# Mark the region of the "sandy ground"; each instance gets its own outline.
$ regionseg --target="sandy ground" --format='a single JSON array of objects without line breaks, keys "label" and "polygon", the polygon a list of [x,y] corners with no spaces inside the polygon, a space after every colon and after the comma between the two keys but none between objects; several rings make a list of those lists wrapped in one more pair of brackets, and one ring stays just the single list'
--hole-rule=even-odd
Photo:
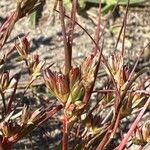
[{"label": "sandy ground", "polygon": [[[29,33],[29,38],[31,42],[31,53],[36,53],[40,55],[41,59],[45,60],[47,64],[55,63],[56,66],[62,66],[62,62],[64,57],[63,45],[61,33],[60,23],[57,19],[58,19],[58,15],[56,14],[56,21],[54,25],[50,24],[50,17],[52,5],[51,1],[47,0],[43,13],[42,12],[42,17],[39,21],[39,25],[35,28],[32,27],[29,20],[29,17],[26,17],[17,22],[8,41],[6,46],[3,49],[3,53],[9,49],[17,39],[17,38]],[[126,55],[129,59],[134,61],[138,55],[140,51],[150,40],[150,3],[147,3],[147,6],[135,7],[130,8],[128,17],[127,26],[126,36],[125,51]],[[57,120],[53,119],[47,124],[46,124],[39,129],[35,131],[25,139],[18,144],[15,149],[44,149],[42,150],[53,149],[48,145],[57,144],[61,137],[61,131],[57,129],[62,125]],[[107,16],[102,16],[102,29],[106,25],[105,34],[102,38],[104,39],[104,49],[103,54],[106,56],[110,56],[113,52],[123,17],[123,14],[125,11],[124,7],[120,7],[117,15],[106,21]],[[74,64],[77,64],[92,50],[93,44],[89,37],[85,33],[80,27],[76,26],[75,31],[74,38],[73,56],[74,60]],[[94,33],[96,28],[96,17],[97,7],[90,7],[86,12],[88,17],[86,18],[79,15],[77,19],[80,24],[94,37]],[[7,16],[13,11],[15,7],[15,3],[11,0],[0,0],[0,24],[2,24]],[[11,70],[15,68],[16,70],[20,69],[23,70],[23,64],[22,68],[18,67],[21,63],[15,63],[18,56],[15,52],[11,58],[8,66]],[[150,58],[149,47],[144,55],[145,59]],[[121,48],[121,41],[118,47],[118,52]],[[27,79],[24,75],[22,80]],[[49,128],[47,133],[46,128]]]}]

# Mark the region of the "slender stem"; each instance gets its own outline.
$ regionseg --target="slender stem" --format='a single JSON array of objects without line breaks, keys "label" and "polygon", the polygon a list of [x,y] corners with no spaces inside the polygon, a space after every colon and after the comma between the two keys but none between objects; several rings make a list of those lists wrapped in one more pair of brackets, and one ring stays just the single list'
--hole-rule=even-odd
[{"label": "slender stem", "polygon": [[62,105],[58,105],[58,106],[47,112],[46,113],[46,118],[41,121],[38,125],[38,126],[45,122],[56,113],[61,110],[63,106]]},{"label": "slender stem", "polygon": [[71,52],[70,47],[67,41],[66,29],[65,24],[65,14],[64,10],[63,1],[61,0],[59,0],[59,4],[60,18],[62,30],[63,39],[64,45],[65,59],[65,74],[66,76],[69,72],[71,68]]},{"label": "slender stem", "polygon": [[[99,0],[99,4],[98,15],[98,19],[97,28],[95,34],[95,41],[97,45],[99,45],[99,43],[101,36],[100,38],[101,28],[101,0]],[[96,54],[98,50],[97,47],[97,46],[95,46],[93,52],[94,50],[94,54]]]},{"label": "slender stem", "polygon": [[112,120],[112,123],[108,129],[103,139],[100,143],[96,149],[97,150],[101,150],[105,149],[112,139],[112,138],[116,132],[118,125],[119,127],[120,118],[121,108],[118,113],[118,115],[116,112],[116,117],[115,117],[113,122]]},{"label": "slender stem", "polygon": [[123,20],[121,28],[119,33],[115,47],[115,52],[117,49],[117,47],[121,37],[123,30],[124,28],[124,34],[122,46],[122,55],[124,52],[124,44],[125,36],[126,22],[128,12],[129,2],[131,0],[128,0],[128,4],[126,8],[126,12]]},{"label": "slender stem", "polygon": [[23,97],[24,96],[29,88],[35,80],[36,79],[32,79],[31,77],[30,81],[26,87],[23,93]]},{"label": "slender stem", "polygon": [[17,73],[16,79],[16,83],[15,83],[13,91],[11,96],[8,102],[7,109],[7,114],[11,112],[12,106],[13,101],[15,100],[15,96],[18,84],[20,77],[19,73],[18,75]]},{"label": "slender stem", "polygon": [[126,30],[127,22],[127,18],[128,12],[130,1],[131,0],[128,0],[128,5],[127,3],[126,11],[123,23],[123,29],[124,27],[123,32],[123,36],[122,49],[122,55],[124,58],[124,51],[125,45],[124,47],[125,43]]},{"label": "slender stem", "polygon": [[63,139],[62,144],[62,150],[68,150],[68,120],[66,116],[64,114],[63,125],[63,137],[62,141]]},{"label": "slender stem", "polygon": [[[137,89],[135,90],[127,90],[128,93],[134,93],[137,94],[135,93],[140,94],[150,95],[150,93],[149,92],[144,90]],[[116,91],[112,89],[105,90],[101,90],[100,88],[100,90],[98,89],[92,92],[95,93],[115,93]]]},{"label": "slender stem", "polygon": [[73,0],[72,3],[72,7],[70,21],[68,35],[68,42],[70,43],[70,47],[72,45],[73,41],[73,35],[76,22],[75,24],[76,15],[77,7],[77,1],[79,0]]},{"label": "slender stem", "polygon": [[128,83],[130,81],[134,74],[134,72],[137,66],[142,55],[145,49],[149,46],[150,46],[150,42],[148,42],[148,44],[142,49],[141,50],[140,54],[138,56],[136,61],[134,65],[128,78]]},{"label": "slender stem", "polygon": [[24,60],[27,67],[28,73],[30,75],[31,75],[30,66],[29,65],[31,64],[29,64],[27,59]]},{"label": "slender stem", "polygon": [[100,54],[99,58],[95,71],[95,75],[94,75],[95,77],[93,83],[91,85],[90,89],[87,89],[85,93],[85,95],[83,101],[87,105],[90,99],[91,95],[93,91],[93,90],[96,80],[98,73],[99,67],[101,60],[103,47],[103,45],[100,49],[98,45],[99,45],[100,37],[99,35],[101,30],[100,28],[101,18],[101,0],[99,2],[99,10],[98,17],[99,15],[98,20],[97,29],[95,35],[95,40],[94,40],[96,44],[93,50],[94,50],[94,56],[95,54],[96,56],[98,49]]},{"label": "slender stem", "polygon": [[0,150],[3,150],[2,143],[2,141],[0,141]]},{"label": "slender stem", "polygon": [[[94,44],[99,52],[100,52],[103,59],[103,63],[105,64],[108,69],[110,74],[116,90],[117,98],[118,96],[120,100],[120,95],[119,91],[117,87],[117,85],[115,81],[110,68],[104,56],[101,51],[103,49],[99,47],[96,42],[84,27],[81,26],[83,25],[81,25],[76,21],[74,22],[87,34]],[[71,18],[65,14],[65,18],[66,16],[69,20]],[[60,11],[56,10],[55,11],[60,13]]]},{"label": "slender stem", "polygon": [[4,113],[6,116],[6,107],[5,96],[3,92],[1,92],[1,94],[3,105],[4,109]]}]

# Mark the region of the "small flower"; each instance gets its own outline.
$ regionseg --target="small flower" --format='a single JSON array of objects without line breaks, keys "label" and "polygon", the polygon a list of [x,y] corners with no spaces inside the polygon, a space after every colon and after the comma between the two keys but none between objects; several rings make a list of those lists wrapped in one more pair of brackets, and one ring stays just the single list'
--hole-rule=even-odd
[{"label": "small flower", "polygon": [[83,123],[88,130],[88,134],[94,135],[98,133],[100,133],[101,129],[100,126],[102,119],[98,114],[95,114],[89,113],[84,115],[82,120],[83,122]]},{"label": "small flower", "polygon": [[73,103],[69,105],[67,106],[69,107],[65,107],[64,114],[65,112],[65,115],[70,123],[74,122],[77,118],[81,112],[85,107],[85,104],[81,101],[76,101],[73,105]]},{"label": "small flower", "polygon": [[79,68],[77,66],[76,68],[72,68],[69,73],[70,89],[71,89],[77,81],[79,81],[81,77],[81,72]]},{"label": "small flower", "polygon": [[19,17],[21,18],[27,15],[28,15],[34,11],[40,3],[40,1],[38,0],[17,0],[18,9],[19,13]]},{"label": "small flower", "polygon": [[[13,88],[15,84],[16,84],[18,79],[17,80],[14,75],[11,79],[9,76],[9,73],[8,72],[4,72],[0,74],[0,91],[4,93],[5,92]],[[17,76],[17,78],[19,78],[19,76]]]},{"label": "small flower", "polygon": [[130,70],[129,66],[127,65],[126,64],[123,68],[123,79],[125,83],[128,79],[131,71]]},{"label": "small flower", "polygon": [[133,143],[137,145],[145,145],[145,144],[150,142],[150,120],[149,120],[145,121],[145,122],[142,126],[137,128],[135,132],[135,135],[133,139]]},{"label": "small flower", "polygon": [[70,100],[73,104],[74,103],[77,101],[82,101],[83,97],[84,97],[85,89],[83,85],[81,84],[83,83],[76,83],[72,89],[71,88],[70,94],[68,99],[72,99]]},{"label": "small flower", "polygon": [[40,77],[41,71],[45,63],[45,61],[40,61],[39,59],[39,55],[33,55],[28,61],[28,65],[30,73],[31,74],[33,78],[37,78],[39,75]]},{"label": "small flower", "polygon": [[40,108],[36,110],[33,112],[29,107],[25,106],[24,106],[22,110],[15,114],[14,115],[14,111],[13,111],[7,116],[6,117],[0,124],[0,134],[2,142],[2,144],[5,144],[5,142],[15,143],[19,140],[21,139],[29,133],[38,126],[38,124],[46,118],[46,114],[45,111],[42,110],[42,108]]},{"label": "small flower", "polygon": [[9,73],[7,72],[3,72],[5,73],[1,73],[0,76],[0,91],[3,92],[6,90],[9,84]]},{"label": "small flower", "polygon": [[33,112],[32,112],[30,108],[26,106],[24,106],[22,111],[21,114],[20,121],[20,125],[23,126],[27,124],[29,125],[30,124],[38,124],[36,123],[40,122],[41,118],[45,115],[44,110],[43,112],[42,108],[40,108],[36,110]]},{"label": "small flower", "polygon": [[27,124],[35,124],[35,125],[41,121],[45,114],[42,109],[43,108],[38,108],[40,109],[35,110],[31,115],[27,122]]},{"label": "small flower", "polygon": [[118,88],[119,89],[121,88],[123,90],[125,86],[125,84],[128,79],[130,71],[128,66],[124,66],[124,64],[123,57],[120,55],[112,55],[108,60],[108,65],[110,69],[111,70],[109,71],[107,67],[105,66],[104,66],[106,71],[108,75],[110,75],[110,71],[111,71],[111,73],[113,76],[115,81],[116,81]]},{"label": "small flower", "polygon": [[98,57],[99,59],[98,55],[94,56],[95,55],[90,55],[90,56],[86,58],[81,67],[82,77],[82,82],[85,87],[87,87],[91,86],[91,83],[94,82],[95,76],[96,67],[98,62]]},{"label": "small flower", "polygon": [[12,126],[13,126],[11,122],[4,122],[2,124],[1,122],[1,127],[0,131],[1,129],[1,134],[6,137],[12,136],[11,135],[11,130]]},{"label": "small flower", "polygon": [[52,72],[48,67],[44,72],[44,79],[47,86],[53,95],[57,97],[58,100],[64,104],[64,102],[65,104],[67,100],[69,95],[69,90],[70,92],[68,82],[65,76],[61,73]]},{"label": "small flower", "polygon": [[21,40],[19,37],[19,44],[16,43],[15,46],[20,56],[23,60],[26,60],[27,59],[30,47],[30,44],[27,38],[25,37]]},{"label": "small flower", "polygon": [[0,123],[0,135],[7,138],[8,137],[10,137],[20,131],[20,128],[18,124],[17,126],[17,123],[12,121],[12,119],[14,112],[11,112],[4,120],[4,121]]},{"label": "small flower", "polygon": [[147,120],[144,124],[142,128],[143,139],[147,142],[150,142],[150,120]]},{"label": "small flower", "polygon": [[43,76],[46,84],[52,94],[55,95],[56,85],[56,75],[54,71],[53,73],[50,69],[46,69],[44,72]]},{"label": "small flower", "polygon": [[22,125],[24,124],[28,124],[27,123],[29,119],[31,114],[30,109],[26,106],[25,105],[22,111],[21,118],[21,120],[20,121]]},{"label": "small flower", "polygon": [[58,75],[57,73],[56,80],[56,91],[58,94],[59,96],[59,94],[62,95],[66,95],[67,94],[68,95],[69,90],[68,83],[65,76],[63,74],[59,73]]}]

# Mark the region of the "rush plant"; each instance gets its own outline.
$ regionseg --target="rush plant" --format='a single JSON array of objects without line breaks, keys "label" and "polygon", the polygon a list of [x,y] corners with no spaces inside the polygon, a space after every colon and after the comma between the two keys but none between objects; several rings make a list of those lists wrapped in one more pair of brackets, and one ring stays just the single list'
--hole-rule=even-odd
[{"label": "rush plant", "polygon": [[[150,142],[150,120],[146,120],[145,122],[141,122],[142,117],[149,108],[150,104],[150,94],[145,85],[145,82],[149,81],[149,78],[144,78],[141,80],[143,74],[149,70],[149,68],[144,68],[137,72],[135,70],[138,64],[140,58],[145,48],[143,48],[133,67],[128,66],[124,58],[124,48],[126,25],[127,17],[128,13],[129,1],[127,6],[125,15],[117,42],[114,50],[114,54],[107,59],[103,54],[103,47],[104,41],[102,41],[103,31],[101,28],[101,3],[99,3],[97,27],[95,33],[95,39],[91,37],[89,33],[76,21],[77,0],[73,0],[70,17],[66,15],[63,0],[58,1],[59,10],[55,10],[59,13],[60,23],[62,30],[62,37],[64,45],[64,68],[58,69],[61,71],[57,71],[53,68],[53,64],[45,68],[45,62],[41,60],[39,55],[30,55],[30,43],[28,40],[28,35],[18,40],[7,54],[1,55],[0,64],[0,89],[1,101],[3,105],[1,109],[0,132],[0,149],[7,150],[11,150],[16,143],[40,125],[45,122],[53,116],[60,115],[59,111],[61,110],[61,117],[60,121],[62,125],[62,139],[58,147],[64,150],[72,149],[77,150],[81,149],[88,150],[99,150],[110,149],[122,150],[130,139],[132,144],[136,144],[142,147]],[[37,79],[41,79],[57,102],[53,106],[48,103],[46,107],[38,107],[34,110],[29,106],[23,104],[20,110],[18,107],[17,102],[17,94],[20,83],[21,71],[12,76],[5,65],[13,52],[18,54],[18,60],[23,62],[28,72],[28,81],[23,87],[23,91],[22,95],[25,96],[27,92],[32,86]],[[0,30],[0,50],[2,51],[11,32],[15,23],[20,19],[33,11],[38,4],[36,0],[22,0],[18,2],[17,8],[1,27]],[[77,24],[80,27],[86,32],[88,37],[92,40],[94,44],[93,51],[83,60],[81,64],[77,66],[73,65],[72,51],[74,36],[74,29]],[[130,129],[126,128],[127,132],[126,134],[121,131],[120,126],[123,122],[123,119],[131,116],[131,114],[136,114],[136,119],[131,124]],[[101,89],[96,88],[98,75],[101,68],[106,72],[107,84],[103,85]],[[122,33],[123,35],[123,39],[122,48],[120,52],[115,51],[118,45]],[[118,131],[122,137],[120,138],[116,137]],[[65,18],[68,18],[68,26],[66,26]],[[118,140],[122,140],[120,145]],[[93,94],[97,97],[92,98]]]}]

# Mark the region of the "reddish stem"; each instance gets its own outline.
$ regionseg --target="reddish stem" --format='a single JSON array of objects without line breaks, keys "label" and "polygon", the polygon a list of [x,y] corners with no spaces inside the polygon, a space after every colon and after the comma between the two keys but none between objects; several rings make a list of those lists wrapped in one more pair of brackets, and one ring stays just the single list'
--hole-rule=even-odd
[{"label": "reddish stem", "polygon": [[65,60],[65,74],[66,76],[69,72],[71,68],[71,50],[69,46],[71,45],[68,45],[66,32],[65,21],[65,17],[64,19],[65,15],[64,9],[63,2],[62,0],[59,0],[59,4],[60,18],[61,23],[62,33],[64,45]]},{"label": "reddish stem", "polygon": [[12,150],[12,144],[11,146],[6,144],[4,146],[3,144],[0,148],[0,150]]},{"label": "reddish stem", "polygon": [[62,144],[62,150],[68,150],[68,120],[66,116],[64,116],[63,125],[63,137],[62,141],[63,139]]},{"label": "reddish stem", "polygon": [[16,77],[16,82],[14,87],[13,92],[8,102],[7,109],[7,113],[8,115],[11,111],[12,107],[12,103],[14,102],[15,98],[15,96],[18,84],[20,77],[20,76],[18,73]]},{"label": "reddish stem", "polygon": [[1,50],[8,38],[15,24],[18,20],[18,12],[13,12],[9,18],[8,16],[8,18],[5,22],[0,28],[0,32],[2,35],[0,38],[0,50]]},{"label": "reddish stem", "polygon": [[100,143],[96,149],[97,150],[101,150],[106,149],[107,146],[110,142],[112,138],[116,132],[117,129],[119,125],[120,119],[121,108],[118,113],[118,115],[116,115],[116,119],[114,119],[114,120],[108,129],[106,134],[105,135],[103,139]]},{"label": "reddish stem", "polygon": [[143,109],[142,109],[137,117],[134,122],[131,126],[128,132],[120,144],[116,150],[123,150],[123,149],[127,142],[132,133],[135,129],[139,121],[140,121],[146,110],[149,105],[150,101],[150,98],[148,98],[148,99],[143,107]]},{"label": "reddish stem", "polygon": [[72,3],[72,7],[70,21],[68,35],[68,43],[69,41],[68,45],[70,43],[71,48],[72,50],[73,36],[74,30],[76,22],[75,24],[76,17],[77,5],[77,0],[73,0]]},{"label": "reddish stem", "polygon": [[[99,44],[99,43],[101,36],[100,38],[101,28],[101,0],[99,0],[99,4],[98,15],[98,19],[97,28],[95,34],[95,41],[98,46]],[[96,54],[98,50],[96,45],[93,50],[94,52],[94,54]]]},{"label": "reddish stem", "polygon": [[56,113],[61,110],[63,106],[62,105],[58,105],[58,106],[47,112],[46,113],[46,118],[41,121],[38,125],[38,126],[45,122]]}]

